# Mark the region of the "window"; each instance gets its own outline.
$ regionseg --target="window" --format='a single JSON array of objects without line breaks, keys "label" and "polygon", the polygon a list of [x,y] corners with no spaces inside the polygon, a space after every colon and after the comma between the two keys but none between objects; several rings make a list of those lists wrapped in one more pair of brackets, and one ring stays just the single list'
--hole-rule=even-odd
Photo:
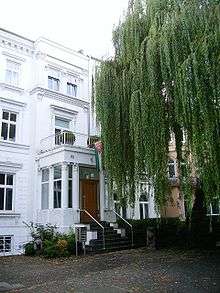
[{"label": "window", "polygon": [[121,203],[118,197],[118,195],[116,191],[114,192],[113,192],[114,208],[116,212],[117,213],[125,219],[127,218],[127,212],[126,203],[124,199],[121,200]]},{"label": "window", "polygon": [[61,198],[62,182],[62,169],[60,165],[54,167],[54,208],[61,208]]},{"label": "window", "polygon": [[168,176],[170,179],[175,178],[176,178],[176,162],[174,160],[170,159],[168,162]]},{"label": "window", "polygon": [[55,91],[59,91],[60,80],[57,78],[50,76],[48,76],[48,88]]},{"label": "window", "polygon": [[68,208],[72,208],[72,165],[69,165],[68,168]]},{"label": "window", "polygon": [[0,253],[4,253],[11,252],[12,237],[10,236],[0,236]]},{"label": "window", "polygon": [[64,143],[63,139],[64,141],[64,136],[60,135],[63,131],[69,131],[70,127],[70,120],[68,120],[64,118],[59,117],[55,117],[55,144],[58,145],[62,144]]},{"label": "window", "polygon": [[41,192],[41,209],[48,209],[49,207],[49,168],[45,169],[43,169],[42,171],[42,175]]},{"label": "window", "polygon": [[140,185],[140,192],[139,203],[140,219],[145,219],[149,217],[149,186],[147,182],[141,182]]},{"label": "window", "polygon": [[220,215],[220,200],[216,198],[216,199],[213,200],[210,204],[208,208],[208,215]]},{"label": "window", "polygon": [[75,97],[77,96],[77,85],[69,82],[67,82],[67,94]]},{"label": "window", "polygon": [[14,142],[16,138],[16,128],[17,114],[9,111],[3,110],[2,113],[1,133],[1,139],[3,140],[12,141]]},{"label": "window", "polygon": [[18,86],[19,82],[20,68],[20,64],[9,60],[7,60],[6,70],[6,74],[5,79],[6,83],[12,84],[13,85]]},{"label": "window", "polygon": [[0,211],[8,211],[12,210],[12,206],[13,206],[12,202],[13,196],[13,186],[14,176],[11,174],[0,173]]}]

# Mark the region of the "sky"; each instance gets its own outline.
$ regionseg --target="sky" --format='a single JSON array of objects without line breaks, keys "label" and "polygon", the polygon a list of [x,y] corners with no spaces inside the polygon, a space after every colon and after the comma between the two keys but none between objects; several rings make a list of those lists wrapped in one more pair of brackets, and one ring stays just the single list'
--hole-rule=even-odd
[{"label": "sky", "polygon": [[118,24],[119,20],[124,16],[127,6],[128,0],[1,0],[1,8],[0,27],[11,31],[36,41],[39,36],[44,37],[78,51],[83,48],[85,54],[91,55],[98,58],[107,58],[113,54],[112,41],[112,31],[114,26]]}]

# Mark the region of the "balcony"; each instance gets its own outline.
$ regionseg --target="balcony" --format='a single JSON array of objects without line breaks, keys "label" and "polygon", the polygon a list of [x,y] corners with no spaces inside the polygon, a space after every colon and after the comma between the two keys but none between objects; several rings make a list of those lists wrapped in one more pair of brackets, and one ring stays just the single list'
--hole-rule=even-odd
[{"label": "balcony", "polygon": [[62,132],[55,134],[49,136],[45,138],[40,141],[40,151],[41,153],[44,152],[57,148],[61,146],[67,146],[72,147],[72,146],[76,147],[87,148],[88,136],[87,134],[79,133],[68,131],[62,131]]}]

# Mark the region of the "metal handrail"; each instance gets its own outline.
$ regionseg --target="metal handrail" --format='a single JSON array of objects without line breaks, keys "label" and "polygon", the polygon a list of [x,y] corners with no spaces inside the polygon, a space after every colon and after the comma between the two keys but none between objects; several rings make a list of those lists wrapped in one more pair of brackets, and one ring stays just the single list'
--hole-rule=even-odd
[{"label": "metal handrail", "polygon": [[123,220],[126,224],[130,226],[131,230],[131,242],[133,248],[134,245],[134,241],[133,230],[133,226],[125,219],[119,214],[114,210],[112,210],[117,216]]},{"label": "metal handrail", "polygon": [[105,237],[104,230],[105,232],[104,227],[105,226],[102,226],[90,213],[86,210],[84,209],[79,211],[84,212],[94,221],[102,228],[103,236],[103,248],[105,251]]}]

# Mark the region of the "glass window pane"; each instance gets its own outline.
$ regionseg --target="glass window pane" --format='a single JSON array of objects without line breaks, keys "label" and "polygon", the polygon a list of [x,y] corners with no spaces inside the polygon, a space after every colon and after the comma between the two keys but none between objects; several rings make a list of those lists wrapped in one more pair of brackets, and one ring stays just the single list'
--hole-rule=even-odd
[{"label": "glass window pane", "polygon": [[4,210],[4,188],[0,188],[0,210]]},{"label": "glass window pane", "polygon": [[12,79],[12,71],[7,69],[6,72],[5,79],[6,83],[11,83]]},{"label": "glass window pane", "polygon": [[68,183],[68,207],[71,208],[72,208],[72,180],[69,180]]},{"label": "glass window pane", "polygon": [[6,191],[6,205],[5,209],[8,210],[12,210],[12,189],[7,188]]},{"label": "glass window pane", "polygon": [[43,169],[42,172],[42,182],[46,182],[49,181],[49,168],[45,169]]},{"label": "glass window pane", "polygon": [[51,89],[52,89],[53,85],[52,84],[52,78],[48,76],[48,88]]},{"label": "glass window pane", "polygon": [[140,211],[140,218],[142,221],[143,217],[143,204],[141,204],[139,205]]},{"label": "glass window pane", "polygon": [[2,124],[1,137],[2,139],[7,140],[8,130],[8,124],[3,122]]},{"label": "glass window pane", "polygon": [[9,236],[7,237],[5,237],[5,252],[10,252],[11,250],[11,237]]},{"label": "glass window pane", "polygon": [[16,122],[16,116],[18,116],[14,113],[10,113],[10,121]]},{"label": "glass window pane", "polygon": [[69,129],[70,127],[70,121],[62,118],[56,117],[55,118],[55,126],[58,127]]},{"label": "glass window pane", "polygon": [[0,174],[0,184],[4,185],[5,183],[5,174],[1,173]]},{"label": "glass window pane", "polygon": [[146,202],[144,205],[145,214],[145,218],[148,218],[149,216],[149,212],[148,205]]},{"label": "glass window pane", "polygon": [[169,176],[170,178],[174,178],[175,176],[175,168],[174,164],[171,164],[168,166],[169,170]]},{"label": "glass window pane", "polygon": [[60,179],[62,176],[62,170],[61,166],[55,166],[54,169],[54,179]]},{"label": "glass window pane", "polygon": [[72,165],[69,165],[68,168],[69,173],[68,171],[69,176],[68,174],[69,178],[72,178]]},{"label": "glass window pane", "polygon": [[15,135],[16,129],[16,125],[12,124],[10,124],[9,135],[9,140],[11,141],[15,141]]},{"label": "glass window pane", "polygon": [[46,183],[42,184],[41,204],[41,208],[44,209],[48,209],[49,207],[49,183]]},{"label": "glass window pane", "polygon": [[5,184],[9,185],[13,185],[13,175],[9,174],[7,174],[7,183]]},{"label": "glass window pane", "polygon": [[10,119],[9,118],[9,112],[3,111],[2,118],[6,120]]}]

